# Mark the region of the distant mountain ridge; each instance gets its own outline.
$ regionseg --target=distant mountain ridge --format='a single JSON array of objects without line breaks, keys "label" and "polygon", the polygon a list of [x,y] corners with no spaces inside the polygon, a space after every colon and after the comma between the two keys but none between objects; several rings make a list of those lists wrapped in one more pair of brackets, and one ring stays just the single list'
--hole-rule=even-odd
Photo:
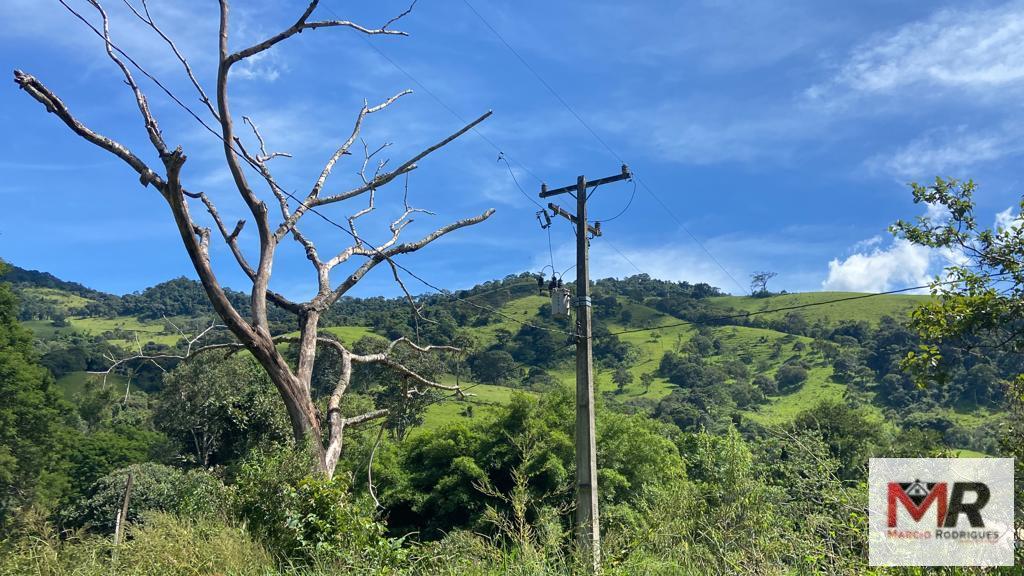
[{"label": "distant mountain ridge", "polygon": [[[26,269],[8,263],[6,271],[0,275],[0,282],[10,282],[21,303],[21,320],[45,319],[69,316],[90,316],[107,317],[125,315],[147,320],[176,316],[203,316],[212,314],[213,310],[200,283],[185,277],[178,277],[152,286],[141,291],[119,296],[90,288],[80,283],[64,280],[48,272]],[[227,289],[227,294],[232,303],[241,310],[248,310],[248,294]]]},{"label": "distant mountain ridge", "polygon": [[5,262],[7,270],[0,274],[0,281],[9,282],[16,286],[30,286],[40,288],[46,288],[62,290],[90,299],[119,298],[118,296],[93,289],[79,283],[61,279],[51,273],[37,270],[27,269]]}]

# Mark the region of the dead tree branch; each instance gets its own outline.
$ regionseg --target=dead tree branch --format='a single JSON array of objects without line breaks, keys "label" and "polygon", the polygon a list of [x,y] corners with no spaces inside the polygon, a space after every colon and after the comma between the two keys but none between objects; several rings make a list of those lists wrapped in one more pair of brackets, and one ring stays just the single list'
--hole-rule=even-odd
[{"label": "dead tree branch", "polygon": [[181,354],[146,354],[136,332],[135,334],[136,354],[121,358],[117,358],[108,353],[106,357],[110,364],[106,370],[100,371],[89,371],[88,374],[101,375],[104,386],[109,375],[117,371],[120,367],[135,364],[151,363],[161,370],[167,371],[158,361],[165,360],[171,360],[186,361],[200,354],[215,350],[237,351],[242,349],[243,345],[239,343],[222,343],[196,347],[198,343],[212,331],[227,328],[218,324],[213,324],[191,339],[186,337],[182,331],[172,324],[186,340],[185,352]]},{"label": "dead tree branch", "polygon": [[[303,201],[292,196],[277,180],[267,164],[289,153],[267,152],[267,142],[252,118],[242,117],[252,131],[258,149],[248,150],[236,132],[229,93],[231,66],[276,46],[301,31],[335,27],[372,35],[406,35],[389,27],[410,13],[415,4],[375,29],[346,20],[312,20],[320,0],[311,0],[297,20],[278,34],[235,52],[229,46],[229,0],[218,0],[219,14],[216,83],[215,92],[207,94],[187,58],[153,17],[145,0],[141,0],[141,10],[129,0],[122,0],[140,22],[157,34],[176,59],[218,128],[209,125],[111,39],[110,21],[99,0],[87,0],[102,21],[98,27],[64,1],[60,3],[102,39],[107,58],[117,67],[134,98],[148,138],[163,165],[161,170],[150,166],[125,145],[86,126],[74,116],[62,100],[35,77],[17,69],[13,75],[18,86],[57,117],[76,135],[121,159],[137,173],[143,186],[153,186],[167,203],[183,245],[220,321],[192,339],[175,327],[185,340],[184,352],[152,354],[136,339],[136,353],[124,358],[111,358],[104,377],[128,365],[187,359],[210,350],[249,351],[273,381],[289,414],[296,440],[318,439],[320,471],[331,476],[340,456],[344,429],[387,416],[387,408],[377,408],[355,416],[341,417],[341,404],[350,384],[353,364],[377,363],[422,386],[461,393],[461,388],[429,380],[395,358],[395,348],[402,345],[421,352],[456,350],[446,346],[421,346],[403,338],[392,342],[381,354],[357,355],[318,333],[321,315],[381,262],[387,261],[396,280],[418,316],[421,311],[400,276],[396,256],[414,253],[446,234],[488,220],[493,210],[444,225],[416,241],[402,242],[399,238],[417,213],[430,213],[409,205],[407,186],[403,212],[389,224],[390,238],[377,247],[366,242],[357,230],[356,221],[375,210],[376,195],[397,177],[416,169],[417,163],[475,127],[492,114],[488,112],[388,171],[386,159],[378,161],[372,177],[367,175],[368,165],[388,144],[371,151],[365,144],[359,185],[346,191],[324,194],[329,177],[360,136],[367,116],[386,109],[411,92],[404,90],[371,107],[365,100],[347,137],[330,156]],[[143,92],[126,62],[161,88],[166,95],[222,141],[225,163],[238,194],[250,214],[230,228],[207,193],[187,191],[180,178],[186,157],[181,148],[168,146]],[[300,230],[299,221],[309,211],[369,193],[369,203],[348,217],[348,227],[338,226],[351,233],[353,243],[324,262],[312,240]],[[306,302],[295,302],[269,288],[277,246],[289,233],[304,249],[317,274],[317,294]],[[215,272],[210,253],[211,230],[194,222],[189,200],[201,202],[237,264],[251,283],[251,313],[247,319],[236,309]],[[342,370],[328,401],[327,421],[323,423],[311,393],[312,371],[318,345],[334,346],[340,353]],[[268,301],[297,316],[299,327],[298,338],[272,337],[267,312]],[[256,170],[280,208],[281,224],[272,229],[267,206],[248,180],[248,169]],[[258,257],[243,249],[241,233],[247,222],[257,230]],[[237,341],[203,346],[200,341],[216,328],[227,328]],[[330,272],[358,255],[362,259],[337,286],[331,282]],[[289,340],[298,344],[298,361],[292,366],[276,346]]]}]

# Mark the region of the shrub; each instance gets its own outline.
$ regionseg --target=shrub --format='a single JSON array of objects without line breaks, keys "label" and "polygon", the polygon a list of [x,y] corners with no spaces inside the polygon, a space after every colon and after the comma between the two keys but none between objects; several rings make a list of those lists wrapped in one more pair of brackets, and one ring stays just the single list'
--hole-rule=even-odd
[{"label": "shrub", "polygon": [[764,395],[774,395],[778,394],[778,386],[775,380],[764,374],[759,374],[753,379],[752,384],[756,387],[761,390]]},{"label": "shrub", "polygon": [[71,527],[89,527],[105,533],[113,533],[116,516],[122,504],[127,477],[131,474],[133,479],[128,518],[129,523],[139,523],[146,513],[154,511],[171,512],[194,518],[208,517],[224,520],[229,512],[226,506],[228,490],[218,479],[203,471],[184,471],[164,465],[149,462],[129,466],[115,471],[97,480],[91,488],[88,496],[74,503],[64,516],[65,522]]},{"label": "shrub", "polygon": [[303,450],[278,448],[254,451],[244,462],[236,480],[235,511],[268,548],[283,559],[301,562],[325,562],[348,565],[397,565],[405,556],[400,540],[385,538],[385,526],[374,518],[372,504],[363,499],[354,499],[349,491],[349,479],[341,475],[330,479],[313,472],[310,466],[313,456]]},{"label": "shrub", "polygon": [[780,367],[776,373],[775,378],[779,390],[789,390],[796,389],[806,381],[808,376],[807,370],[800,366],[793,364],[785,364]]}]

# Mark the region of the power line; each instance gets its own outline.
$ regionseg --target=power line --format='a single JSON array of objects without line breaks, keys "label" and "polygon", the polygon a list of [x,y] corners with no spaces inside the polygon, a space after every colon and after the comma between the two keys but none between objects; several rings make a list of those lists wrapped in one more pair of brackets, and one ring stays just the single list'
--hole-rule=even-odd
[{"label": "power line", "polygon": [[533,204],[542,210],[546,208],[539,203],[523,189],[515,175],[510,164],[504,154],[500,152],[497,161],[503,161],[507,168],[509,174],[519,192]]},{"label": "power line", "polygon": [[[427,94],[454,117],[464,124],[467,123],[462,116],[414,76],[364,36],[360,35],[361,39],[380,56]],[[471,130],[479,137],[488,144],[501,156],[505,155],[503,149],[499,146],[490,138],[475,128]],[[543,181],[534,173],[521,163],[517,162],[518,165],[540,183]],[[333,15],[336,19],[341,19],[330,7],[325,4],[324,8]]]},{"label": "power line", "polygon": [[63,0],[58,0],[67,10],[84,23],[98,36],[115,51],[121,55],[126,59],[145,76],[157,85],[163,92],[197,121],[208,131],[222,139],[224,139],[198,115],[190,107],[185,104],[154,76],[147,71],[140,65],[129,55],[112,41],[108,38],[81,14],[72,8]]},{"label": "power line", "polygon": [[629,209],[635,197],[637,189],[637,181],[633,179],[634,186],[629,199],[623,209],[613,217],[601,219],[595,218],[595,222],[606,223],[615,220],[625,214]]},{"label": "power line", "polygon": [[[412,74],[384,52],[366,37],[360,36],[364,43],[427,94],[436,102],[458,120],[464,124],[466,123],[462,116]],[[519,192],[533,204],[541,210],[545,210],[544,206],[539,203],[523,189],[511,166],[507,155],[502,148],[475,127],[471,130],[498,153],[497,160],[505,163],[510,176]],[[516,161],[517,165],[538,182],[542,184],[543,180],[539,177],[522,162]],[[554,262],[550,226],[547,230],[550,263],[554,274]],[[336,19],[340,19],[331,7],[325,4],[324,8],[333,15]]]},{"label": "power line", "polygon": [[[543,212],[547,214],[546,208],[538,202],[523,189],[515,175],[507,159],[503,153],[499,153],[498,161],[504,161],[510,176],[519,192]],[[547,240],[549,252],[550,265],[552,269],[552,274],[555,273],[550,220],[543,227],[547,234]],[[536,214],[540,219],[540,211]]]},{"label": "power line", "polygon": [[503,37],[475,8],[468,0],[462,0],[476,16],[499,40],[532,74],[591,134],[594,138],[606,148],[612,155],[619,159],[620,163],[625,163],[612,149],[590,126],[561,96]]},{"label": "power line", "polygon": [[[475,307],[498,315],[521,325],[560,334],[565,334],[560,330],[556,330],[522,321],[491,307],[480,305],[458,297],[426,280],[392,258],[371,243],[359,238],[347,228],[323,214],[314,207],[306,205],[303,201],[287,190],[277,187],[279,191],[297,203],[303,208],[352,237],[355,241],[360,241],[372,251],[418,281],[441,294]],[[66,8],[93,30],[105,43],[109,43],[111,48],[124,56],[133,66],[159,86],[177,105],[183,109],[219,140],[246,162],[253,170],[260,171],[258,167],[246,155],[241,153],[219,133],[214,130],[208,125],[188,106],[155,77],[146,70],[134,59],[112,41],[108,39],[87,20],[68,5],[64,4]]]},{"label": "power line", "polygon": [[[628,164],[591,126],[540,74],[517,50],[508,43],[505,39],[472,4],[469,0],[462,0],[467,6],[485,26],[523,65],[576,119],[608,152],[622,164]],[[662,207],[665,211],[670,216],[722,271],[727,277],[735,283],[743,294],[747,291],[710,251],[683,223],[660,198],[649,185],[635,174],[634,177],[639,183]]]},{"label": "power line", "polygon": [[522,321],[495,308],[478,304],[454,295],[450,291],[443,289],[424,279],[380,250],[372,244],[359,238],[344,226],[332,220],[312,207],[308,206],[289,192],[283,191],[287,196],[297,202],[311,212],[327,222],[343,231],[357,241],[361,241],[368,247],[390,263],[421,283],[441,294],[479,309],[493,313],[524,326],[559,334],[565,334],[566,332],[545,327]]},{"label": "power line", "polygon": [[691,239],[695,243],[699,246],[702,250],[731,281],[745,294],[746,290],[715,256],[710,251],[682,222],[672,211],[666,203],[662,201],[660,197],[638,176],[634,176],[637,180],[651,196]]},{"label": "power line", "polygon": [[552,270],[552,274],[554,277],[555,269],[552,244],[551,233],[551,227],[550,225],[545,228],[547,235],[548,245],[549,251],[550,265]]},{"label": "power line", "polygon": [[602,237],[603,241],[607,243],[620,257],[628,263],[640,274],[645,274],[638,266],[621,251],[612,243],[605,237]]},{"label": "power line", "polygon": [[[425,92],[443,108],[460,121],[465,123],[464,118],[413,75],[385,53],[367,38],[361,36],[362,40],[381,57]],[[467,0],[467,5],[481,20],[549,90],[557,98],[570,110],[573,114],[614,156],[619,157],[560,96],[504,39],[475,9]],[[498,152],[498,161],[504,162],[511,178],[518,191],[539,209],[545,210],[544,206],[539,203],[523,189],[511,166],[508,158],[501,147],[475,128],[472,131]],[[613,217],[594,221],[608,222],[617,219],[627,212],[635,198],[637,187],[637,179],[634,179],[634,186],[629,199],[623,209]],[[553,274],[555,270],[550,226],[547,230],[548,236],[549,258]],[[543,182],[538,176],[521,162],[516,162],[520,167],[538,181]],[[616,251],[640,273],[644,274],[632,261],[613,246]],[[338,15],[326,4],[325,9],[338,19]],[[690,233],[691,238],[699,244],[698,240]],[[728,276],[728,271],[723,269]]]},{"label": "power line", "polygon": [[[743,318],[753,316],[814,307],[849,301],[902,293],[929,288],[933,285],[922,285],[876,293],[862,294],[854,296],[839,298],[827,301],[809,303],[778,308],[717,317],[707,319],[703,322],[695,322],[683,321],[651,328],[645,328],[613,332],[592,338],[594,340],[617,335],[650,331],[687,325],[697,325],[714,321]],[[441,401],[457,397],[459,392],[440,397],[426,404],[426,408]],[[989,279],[1011,275],[1005,272],[982,276]],[[476,383],[461,390],[463,394],[483,383]],[[938,283],[941,284],[950,284],[960,282],[955,280]],[[570,344],[565,347],[573,346],[576,344]]]}]

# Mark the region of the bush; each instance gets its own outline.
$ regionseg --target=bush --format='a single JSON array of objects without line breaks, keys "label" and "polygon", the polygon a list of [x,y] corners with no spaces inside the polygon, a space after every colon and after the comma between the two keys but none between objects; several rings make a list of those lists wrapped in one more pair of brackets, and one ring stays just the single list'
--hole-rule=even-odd
[{"label": "bush", "polygon": [[807,370],[800,366],[793,364],[785,364],[776,371],[775,380],[779,390],[786,391],[798,388],[807,380],[808,376]]},{"label": "bush", "polygon": [[146,513],[154,511],[172,512],[193,518],[212,518],[223,520],[227,518],[228,510],[224,503],[228,500],[228,489],[218,479],[203,471],[186,471],[151,462],[129,466],[115,471],[97,480],[91,488],[87,497],[74,503],[65,516],[65,521],[69,526],[88,527],[104,533],[113,533],[116,516],[122,504],[127,477],[131,474],[133,479],[128,518],[129,523],[139,523]]},{"label": "bush", "polygon": [[474,379],[480,382],[492,384],[503,384],[519,377],[519,368],[511,354],[503,350],[492,350],[474,354],[467,359]]},{"label": "bush", "polygon": [[405,556],[400,540],[385,538],[385,526],[374,518],[372,503],[355,499],[350,495],[348,478],[340,476],[330,479],[311,471],[312,455],[305,451],[282,448],[254,451],[244,462],[236,480],[235,511],[270,550],[285,560],[303,562],[327,562],[351,566],[360,565],[397,565]]},{"label": "bush", "polygon": [[763,374],[759,374],[753,379],[752,384],[756,387],[761,390],[764,395],[776,395],[779,391],[776,381],[768,376]]}]

